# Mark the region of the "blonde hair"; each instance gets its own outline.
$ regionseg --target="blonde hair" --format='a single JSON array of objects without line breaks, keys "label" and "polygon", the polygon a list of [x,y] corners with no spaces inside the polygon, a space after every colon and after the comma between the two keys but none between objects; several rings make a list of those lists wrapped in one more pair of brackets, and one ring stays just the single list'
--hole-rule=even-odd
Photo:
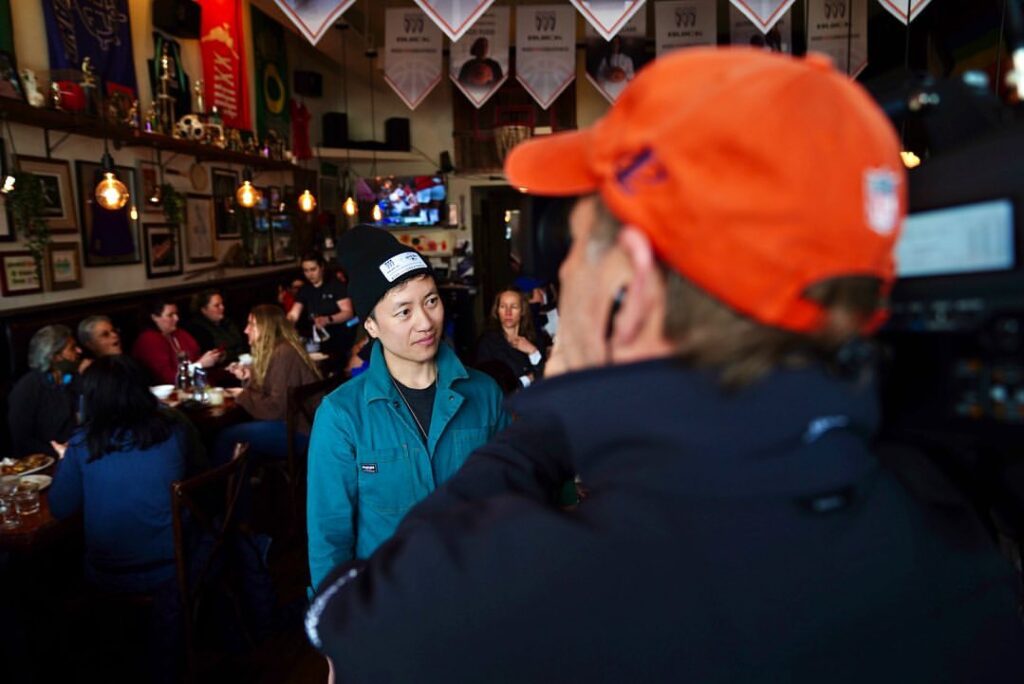
[{"label": "blonde hair", "polygon": [[318,378],[322,377],[315,364],[308,355],[292,323],[288,321],[282,308],[272,304],[263,304],[254,307],[249,314],[258,331],[258,335],[252,349],[253,360],[251,384],[257,388],[262,386],[273,353],[280,344],[288,344],[297,352],[302,360]]}]

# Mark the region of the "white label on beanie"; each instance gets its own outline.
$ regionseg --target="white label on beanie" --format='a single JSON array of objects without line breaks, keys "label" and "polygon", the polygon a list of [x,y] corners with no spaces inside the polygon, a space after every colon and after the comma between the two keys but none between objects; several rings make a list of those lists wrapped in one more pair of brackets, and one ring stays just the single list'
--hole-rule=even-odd
[{"label": "white label on beanie", "polygon": [[868,225],[876,232],[882,235],[889,235],[895,228],[899,218],[899,197],[898,190],[899,178],[895,172],[885,169],[873,169],[865,172],[865,208]]},{"label": "white label on beanie", "polygon": [[417,269],[426,269],[427,265],[419,254],[415,252],[404,252],[393,257],[380,264],[379,268],[384,276],[389,282],[393,282],[404,274]]}]

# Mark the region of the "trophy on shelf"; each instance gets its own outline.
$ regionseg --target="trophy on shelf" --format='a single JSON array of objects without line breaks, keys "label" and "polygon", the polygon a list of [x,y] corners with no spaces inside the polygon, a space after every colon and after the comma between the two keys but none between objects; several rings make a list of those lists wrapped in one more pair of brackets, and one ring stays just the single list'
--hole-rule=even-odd
[{"label": "trophy on shelf", "polygon": [[158,132],[169,135],[174,135],[176,122],[174,97],[170,93],[171,73],[169,47],[165,44],[162,52],[160,64],[160,78],[159,91],[156,99],[157,108]]},{"label": "trophy on shelf", "polygon": [[84,59],[81,66],[82,76],[81,88],[84,96],[85,106],[85,112],[92,115],[96,115],[99,110],[98,103],[97,84],[97,80],[91,64],[91,58],[87,56]]}]

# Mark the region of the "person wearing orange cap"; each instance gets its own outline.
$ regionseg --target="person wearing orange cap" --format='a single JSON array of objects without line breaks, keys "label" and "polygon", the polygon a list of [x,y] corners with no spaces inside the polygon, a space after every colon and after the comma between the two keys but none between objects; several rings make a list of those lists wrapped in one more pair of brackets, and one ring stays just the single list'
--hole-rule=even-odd
[{"label": "person wearing orange cap", "polygon": [[[957,542],[937,531],[940,520],[915,501],[869,450],[879,408],[863,369],[843,364],[848,348],[883,322],[885,296],[894,278],[893,250],[905,212],[906,182],[893,129],[867,93],[818,55],[800,59],[747,48],[681,49],[642,69],[605,116],[590,129],[531,140],[512,150],[504,168],[509,182],[529,193],[578,198],[570,216],[571,248],[560,269],[560,329],[545,380],[519,393],[509,407],[520,419],[469,458],[460,472],[411,511],[390,540],[365,561],[342,565],[324,582],[305,619],[308,637],[333,663],[341,681],[706,682],[1024,681],[1024,633],[1016,617],[1010,568],[965,516]],[[575,472],[590,493],[571,511],[558,507],[554,492]]]}]

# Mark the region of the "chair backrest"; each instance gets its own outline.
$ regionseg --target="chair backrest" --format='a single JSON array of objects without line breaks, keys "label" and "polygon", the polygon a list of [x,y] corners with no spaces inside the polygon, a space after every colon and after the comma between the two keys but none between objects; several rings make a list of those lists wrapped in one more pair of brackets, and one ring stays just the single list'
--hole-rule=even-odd
[{"label": "chair backrest", "polygon": [[288,394],[286,416],[286,425],[288,440],[288,460],[289,476],[293,478],[298,474],[303,460],[295,445],[295,439],[301,425],[311,425],[318,407],[324,396],[342,384],[345,380],[345,376],[337,375],[311,383],[291,388]]},{"label": "chair backrest", "polygon": [[[240,520],[237,508],[240,494],[246,483],[246,471],[249,443],[238,443],[229,462],[188,479],[171,483],[172,512],[178,586],[183,609],[186,652],[191,672],[193,661],[193,639],[199,599],[206,584],[226,549],[226,540],[238,531]],[[203,538],[202,552],[196,555],[194,540]]]}]

